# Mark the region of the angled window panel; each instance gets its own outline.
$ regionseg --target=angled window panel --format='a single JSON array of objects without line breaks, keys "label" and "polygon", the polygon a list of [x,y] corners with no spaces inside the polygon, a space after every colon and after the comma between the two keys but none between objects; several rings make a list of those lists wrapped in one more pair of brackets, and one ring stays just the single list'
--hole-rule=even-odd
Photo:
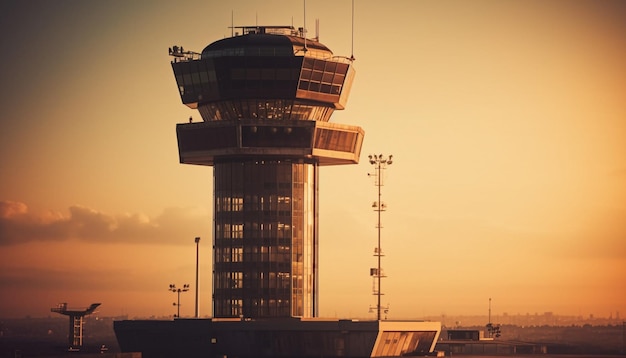
[{"label": "angled window panel", "polygon": [[330,129],[318,128],[317,131],[315,141],[315,148],[329,150],[347,152],[353,152],[357,138],[357,133],[352,132],[348,132]]},{"label": "angled window panel", "polygon": [[319,71],[324,71],[325,65],[326,65],[326,61],[317,59],[314,60],[313,69]]},{"label": "angled window panel", "polygon": [[311,81],[320,82],[322,81],[323,73],[324,72],[318,71],[313,71],[311,77]]},{"label": "angled window panel", "polygon": [[324,72],[322,78],[322,82],[327,83],[332,83],[333,81],[334,73],[332,72]]}]

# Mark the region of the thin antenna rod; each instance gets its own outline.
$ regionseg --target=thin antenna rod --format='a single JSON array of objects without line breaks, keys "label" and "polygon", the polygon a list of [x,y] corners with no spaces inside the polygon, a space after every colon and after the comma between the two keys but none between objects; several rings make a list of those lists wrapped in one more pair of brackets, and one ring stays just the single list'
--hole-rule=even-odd
[{"label": "thin antenna rod", "polygon": [[315,37],[316,41],[320,42],[319,41],[319,18],[316,18],[315,25]]},{"label": "thin antenna rod", "polygon": [[354,0],[352,0],[352,30],[351,49],[351,56],[350,58],[352,61],[355,60],[354,53]]},{"label": "thin antenna rod", "polygon": [[303,0],[303,29],[304,45],[304,49],[305,53],[307,51],[306,42],[306,0]]},{"label": "thin antenna rod", "polygon": [[231,37],[234,37],[234,10],[231,10]]}]

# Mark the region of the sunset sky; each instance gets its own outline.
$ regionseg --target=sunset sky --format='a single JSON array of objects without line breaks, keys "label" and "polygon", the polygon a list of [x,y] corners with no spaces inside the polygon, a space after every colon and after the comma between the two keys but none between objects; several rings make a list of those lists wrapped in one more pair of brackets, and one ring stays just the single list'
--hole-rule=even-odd
[{"label": "sunset sky", "polygon": [[[355,0],[354,32],[355,80],[346,110],[335,112],[332,121],[362,127],[366,132],[360,164],[320,169],[320,315],[327,317],[374,318],[367,309],[376,303],[368,268],[375,267],[376,215],[370,205],[377,197],[367,154],[394,154],[394,164],[387,169],[382,197],[389,209],[383,214],[383,303],[390,305],[389,319],[417,318],[435,315],[486,314],[490,296],[494,315],[553,312],[561,315],[626,316],[626,1],[481,1]],[[166,50],[174,44],[199,52],[210,43],[230,35],[231,13],[236,25],[303,25],[303,1],[272,0],[124,1],[10,1],[0,3],[0,266],[0,318],[50,315],[50,308],[63,301],[79,308],[100,301],[99,315],[140,317],[173,315],[176,296],[167,290],[169,284],[192,284],[192,290],[181,297],[181,316],[193,315],[196,247],[194,237],[201,236],[201,316],[211,313],[212,168],[179,164],[174,124],[201,117],[181,103]],[[351,56],[351,0],[307,0],[306,25],[312,35],[316,17],[320,22],[320,40],[338,55]]]}]

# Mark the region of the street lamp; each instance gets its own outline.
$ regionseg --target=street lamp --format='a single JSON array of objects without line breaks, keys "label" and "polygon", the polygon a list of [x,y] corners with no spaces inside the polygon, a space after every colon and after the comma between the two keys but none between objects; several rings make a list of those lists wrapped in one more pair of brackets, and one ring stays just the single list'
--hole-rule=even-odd
[{"label": "street lamp", "polygon": [[169,287],[169,291],[176,293],[177,293],[177,302],[174,302],[173,305],[178,307],[177,308],[177,313],[176,317],[180,318],[180,296],[181,292],[187,292],[189,289],[189,284],[184,284],[183,288],[177,288],[174,284],[170,284]]},{"label": "street lamp", "polygon": [[195,317],[199,319],[199,247],[200,237],[196,237],[195,239],[196,247],[196,270],[195,299]]},{"label": "street lamp", "polygon": [[378,235],[377,246],[374,250],[374,254],[377,258],[377,268],[370,269],[370,275],[376,280],[376,284],[373,290],[373,294],[377,296],[377,303],[376,308],[377,316],[377,320],[381,321],[381,311],[384,310],[386,315],[388,311],[388,304],[385,308],[381,306],[381,297],[383,294],[381,290],[381,278],[385,277],[381,268],[381,258],[383,255],[381,247],[381,231],[382,227],[381,222],[381,212],[386,210],[386,204],[381,201],[381,188],[383,185],[383,171],[387,166],[392,164],[392,154],[385,158],[382,154],[377,155],[368,155],[369,163],[373,165],[376,173],[367,175],[375,177],[375,185],[378,189],[378,199],[372,205],[373,210],[377,212],[377,225]]}]

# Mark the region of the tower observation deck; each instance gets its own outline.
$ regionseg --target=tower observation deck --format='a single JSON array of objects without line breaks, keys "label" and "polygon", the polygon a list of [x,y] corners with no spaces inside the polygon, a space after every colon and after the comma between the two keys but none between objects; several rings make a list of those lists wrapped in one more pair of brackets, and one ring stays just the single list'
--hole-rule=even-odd
[{"label": "tower observation deck", "polygon": [[236,28],[242,33],[209,44],[199,53],[187,51],[177,46],[170,48],[171,63],[182,101],[186,106],[199,111],[203,122],[176,124],[180,163],[212,166],[214,178],[213,277],[213,317],[269,318],[274,317],[316,317],[318,313],[318,207],[318,171],[320,166],[358,163],[364,132],[360,127],[328,122],[333,112],[345,108],[355,72],[351,59],[336,56],[316,39],[306,39],[301,31],[289,26],[253,26]]}]

